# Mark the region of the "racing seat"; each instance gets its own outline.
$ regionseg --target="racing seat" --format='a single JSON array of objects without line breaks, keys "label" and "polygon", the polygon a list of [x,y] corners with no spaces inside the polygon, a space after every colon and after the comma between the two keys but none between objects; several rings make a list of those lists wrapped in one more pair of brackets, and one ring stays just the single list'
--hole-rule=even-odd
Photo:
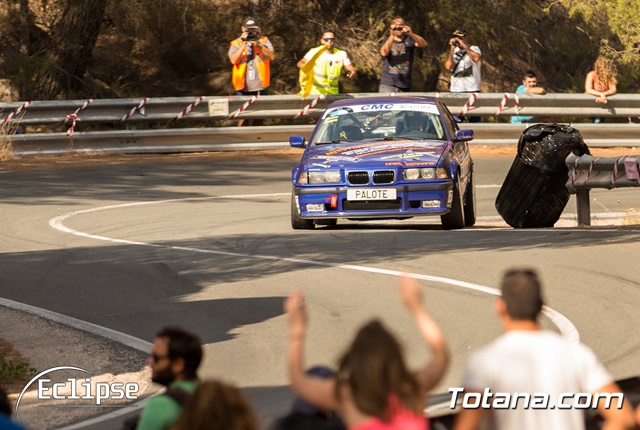
[{"label": "racing seat", "polygon": [[349,125],[343,126],[339,129],[338,139],[351,140],[358,140],[362,139],[362,133],[359,127],[354,125]]}]

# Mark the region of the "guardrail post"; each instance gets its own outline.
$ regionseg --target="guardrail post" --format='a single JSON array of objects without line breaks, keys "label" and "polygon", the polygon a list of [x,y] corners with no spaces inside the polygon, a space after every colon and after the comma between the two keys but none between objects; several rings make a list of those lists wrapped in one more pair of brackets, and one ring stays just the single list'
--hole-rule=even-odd
[{"label": "guardrail post", "polygon": [[591,224],[590,204],[589,189],[588,188],[576,190],[577,208],[577,220],[579,226],[590,226]]}]

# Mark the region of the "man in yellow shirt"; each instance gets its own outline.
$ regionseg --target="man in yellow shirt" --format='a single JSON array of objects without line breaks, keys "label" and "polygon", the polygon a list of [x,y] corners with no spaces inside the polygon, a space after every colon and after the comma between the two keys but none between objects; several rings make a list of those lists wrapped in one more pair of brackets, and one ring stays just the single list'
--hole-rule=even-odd
[{"label": "man in yellow shirt", "polygon": [[[336,39],[334,32],[328,31],[323,33],[320,46],[311,49],[297,64],[301,71],[301,83],[303,95],[339,94],[339,78],[343,67],[349,72],[347,77],[352,78],[356,75],[356,71],[349,58],[346,52],[338,49],[334,47]],[[308,84],[307,78],[312,78],[312,84]]]}]

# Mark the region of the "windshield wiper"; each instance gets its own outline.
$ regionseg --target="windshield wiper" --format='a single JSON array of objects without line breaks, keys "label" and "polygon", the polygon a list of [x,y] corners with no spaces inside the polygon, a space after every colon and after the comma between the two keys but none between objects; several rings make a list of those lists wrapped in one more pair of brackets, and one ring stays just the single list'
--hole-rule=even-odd
[{"label": "windshield wiper", "polygon": [[337,139],[335,139],[329,142],[318,142],[314,144],[316,145],[320,145],[337,144],[345,142],[354,142],[358,140],[354,140],[342,139],[343,140]]},{"label": "windshield wiper", "polygon": [[424,138],[416,137],[395,136],[394,136],[387,136],[382,139],[385,141],[405,140],[425,140]]}]

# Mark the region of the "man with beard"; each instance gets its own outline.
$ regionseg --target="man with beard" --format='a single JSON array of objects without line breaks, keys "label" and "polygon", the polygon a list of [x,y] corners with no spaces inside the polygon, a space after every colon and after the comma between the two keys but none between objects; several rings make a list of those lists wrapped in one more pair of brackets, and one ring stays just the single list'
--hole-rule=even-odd
[{"label": "man with beard", "polygon": [[152,371],[152,381],[167,387],[166,393],[151,398],[144,409],[137,427],[138,430],[155,430],[166,429],[173,425],[179,416],[183,405],[187,398],[194,392],[197,385],[197,371],[203,356],[200,339],[195,335],[179,327],[165,327],[156,335],[148,361]]}]

